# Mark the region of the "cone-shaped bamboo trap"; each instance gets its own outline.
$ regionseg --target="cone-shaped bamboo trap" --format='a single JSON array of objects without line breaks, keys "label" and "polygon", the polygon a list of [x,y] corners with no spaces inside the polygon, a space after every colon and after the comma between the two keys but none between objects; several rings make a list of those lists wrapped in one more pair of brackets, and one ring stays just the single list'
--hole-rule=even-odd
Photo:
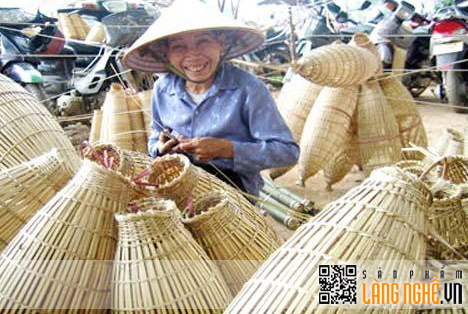
[{"label": "cone-shaped bamboo trap", "polygon": [[346,144],[348,130],[349,130],[358,99],[358,86],[340,88],[324,87],[321,91],[304,125],[304,135],[301,139],[300,144],[301,151],[298,163],[299,181],[302,185],[310,177],[314,175],[328,164],[336,152]]},{"label": "cone-shaped bamboo trap", "polygon": [[132,160],[128,154],[125,154],[123,150],[119,149],[116,145],[108,144],[98,144],[96,145],[90,145],[83,148],[82,153],[84,157],[108,169],[118,172],[124,176],[133,177],[138,173],[135,171],[135,167]]},{"label": "cone-shaped bamboo trap", "polygon": [[275,232],[268,224],[265,218],[260,213],[258,209],[244,197],[236,189],[225,183],[213,175],[196,166],[192,165],[186,156],[177,154],[172,154],[156,158],[152,164],[152,172],[147,179],[148,183],[154,186],[155,193],[160,197],[171,199],[175,201],[179,208],[183,209],[190,200],[210,192],[219,191],[224,191],[233,203],[237,205],[242,211],[246,215],[258,224],[259,232],[269,234],[272,239],[277,239]]},{"label": "cone-shaped bamboo trap", "polygon": [[392,165],[401,160],[401,145],[398,126],[395,117],[384,96],[378,82],[368,82],[362,85],[358,106],[358,112],[357,116],[358,126],[358,140],[362,165],[364,170],[369,172],[374,169],[388,165]]},{"label": "cone-shaped bamboo trap", "polygon": [[[401,144],[403,148],[410,147],[409,142],[421,147],[427,147],[428,143],[426,132],[421,117],[415,104],[413,98],[405,86],[397,79],[391,76],[387,76],[379,79],[379,83],[382,90],[389,105],[392,109],[399,127],[399,131],[401,139]],[[422,159],[421,154],[416,152],[403,152],[403,157],[407,159]]]},{"label": "cone-shaped bamboo trap", "polygon": [[[363,33],[357,33],[355,34],[354,34],[350,42],[349,41],[349,45],[359,47],[366,49],[370,52],[371,52],[379,61],[381,57],[377,47],[376,46],[371,40],[369,36],[367,34]],[[383,69],[382,64],[380,61],[379,64],[374,74],[379,75],[383,73]]]},{"label": "cone-shaped bamboo trap", "polygon": [[152,198],[147,198],[133,204],[132,208],[140,212],[136,213],[115,215],[119,228],[119,235],[116,253],[113,280],[112,305],[113,313],[222,313],[232,297],[226,284],[215,263],[209,260],[207,255],[180,221],[180,214],[173,201],[159,200]]},{"label": "cone-shaped bamboo trap", "polygon": [[217,261],[220,269],[233,295],[237,294],[242,287],[255,272],[258,268],[278,247],[274,238],[259,228],[256,221],[252,220],[243,213],[237,205],[232,202],[227,195],[222,192],[213,192],[201,196],[195,199],[193,208],[186,209],[183,221],[193,234],[196,241],[200,244],[211,259]]},{"label": "cone-shaped bamboo trap", "polygon": [[32,216],[42,207],[70,180],[73,175],[71,170],[66,166],[63,160],[58,154],[56,150],[52,151],[25,163],[0,172],[0,253],[4,248]]},{"label": "cone-shaped bamboo trap", "polygon": [[306,54],[294,64],[292,66],[295,71],[313,83],[320,85],[336,87],[357,85],[366,81],[375,74],[381,61],[371,52],[364,48],[341,44],[333,44],[317,48]]},{"label": "cone-shaped bamboo trap", "polygon": [[132,94],[127,96],[127,107],[128,107],[130,123],[133,137],[133,150],[135,150],[143,153],[147,153],[147,138],[145,124],[143,118],[142,105],[139,98],[136,94]]},{"label": "cone-shaped bamboo trap", "polygon": [[59,13],[58,16],[59,20],[59,24],[64,34],[65,38],[72,39],[85,40],[90,29],[88,25],[78,13]]},{"label": "cone-shaped bamboo trap", "polygon": [[152,116],[151,111],[151,104],[152,90],[148,90],[137,93],[139,98],[140,98],[142,106],[143,117],[146,131],[148,137],[150,136],[152,132],[151,127]]},{"label": "cone-shaped bamboo trap", "polygon": [[[317,98],[321,89],[321,86],[312,83],[305,79],[300,74],[293,74],[290,81],[284,84],[278,97],[277,104],[280,112],[285,121],[292,133],[295,142],[299,144],[303,133],[304,125],[309,113]],[[275,179],[288,171],[293,167],[282,167],[269,170],[269,174],[272,179]]]},{"label": "cone-shaped bamboo trap", "polygon": [[152,162],[153,162],[153,158],[145,154],[140,152],[134,151],[123,150],[123,154],[132,162],[134,171],[134,175],[136,176],[140,174],[148,168],[149,168]]},{"label": "cone-shaped bamboo trap", "polygon": [[110,171],[88,160],[84,160],[80,169],[72,180],[30,219],[5,249],[0,258],[0,309],[20,309],[22,313],[37,313],[36,309],[42,309],[47,312],[54,312],[62,309],[77,310],[81,313],[104,313],[110,306],[110,293],[112,264],[108,262],[114,258],[116,242],[116,231],[113,213],[125,212],[128,200],[128,181],[116,172]]},{"label": "cone-shaped bamboo trap", "polygon": [[123,88],[120,84],[114,83],[107,94],[103,106],[104,110],[101,131],[101,142],[113,144],[122,149],[133,150],[133,138],[129,114],[127,104],[127,96]]},{"label": "cone-shaped bamboo trap", "polygon": [[90,132],[89,141],[90,144],[98,144],[100,141],[101,134],[99,133],[101,132],[102,118],[103,114],[102,110],[98,109],[99,110],[94,110],[91,124],[91,128]]},{"label": "cone-shaped bamboo trap", "polygon": [[[318,266],[324,264],[330,265],[340,260],[357,261],[373,260],[388,261],[379,264],[383,272],[396,270],[405,274],[412,268],[417,274],[421,270],[418,262],[425,258],[425,231],[426,225],[425,212],[429,206],[430,192],[417,178],[396,167],[389,167],[376,170],[359,186],[355,187],[338,200],[329,204],[312,220],[303,226],[279,249],[262,266],[243,288],[225,312],[227,314],[247,313],[251,314],[262,313],[311,313],[320,308],[318,297],[319,286]],[[333,309],[329,313],[347,313],[348,309]],[[374,309],[368,308],[365,313],[380,312],[382,308]]]},{"label": "cone-shaped bamboo trap", "polygon": [[80,164],[79,156],[75,150],[70,140],[55,119],[48,111],[37,99],[18,84],[6,77],[0,74],[0,169],[7,169],[21,164],[50,151],[51,149],[56,148],[73,170],[77,170]]}]

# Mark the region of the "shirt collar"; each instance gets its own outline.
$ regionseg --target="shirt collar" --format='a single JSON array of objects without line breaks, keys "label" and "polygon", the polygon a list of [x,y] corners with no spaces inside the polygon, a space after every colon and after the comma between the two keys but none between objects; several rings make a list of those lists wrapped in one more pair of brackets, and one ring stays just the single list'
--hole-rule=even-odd
[{"label": "shirt collar", "polygon": [[[227,75],[233,65],[223,63],[222,62],[216,74],[215,79],[212,86],[208,90],[206,94],[207,97],[217,94],[219,90],[230,90],[238,88],[239,86],[234,76],[230,75]],[[169,79],[163,89],[170,95],[183,95],[187,94],[185,90],[185,80],[182,78],[172,73],[168,73]]]}]

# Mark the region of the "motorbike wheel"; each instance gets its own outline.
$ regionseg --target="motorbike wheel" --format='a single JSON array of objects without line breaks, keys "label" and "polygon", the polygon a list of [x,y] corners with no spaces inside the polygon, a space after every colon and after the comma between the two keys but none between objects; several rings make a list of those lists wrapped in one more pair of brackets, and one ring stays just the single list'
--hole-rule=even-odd
[{"label": "motorbike wheel", "polygon": [[466,101],[466,97],[464,96],[465,92],[465,83],[463,82],[463,78],[462,73],[454,71],[449,71],[445,73],[445,88],[448,101],[450,105],[457,106],[453,108],[455,112],[460,113],[468,113],[468,109]]},{"label": "motorbike wheel", "polygon": [[55,114],[54,110],[51,104],[52,104],[53,101],[47,99],[49,98],[47,95],[43,86],[38,84],[24,84],[23,87],[29,92],[37,99],[53,114]]}]

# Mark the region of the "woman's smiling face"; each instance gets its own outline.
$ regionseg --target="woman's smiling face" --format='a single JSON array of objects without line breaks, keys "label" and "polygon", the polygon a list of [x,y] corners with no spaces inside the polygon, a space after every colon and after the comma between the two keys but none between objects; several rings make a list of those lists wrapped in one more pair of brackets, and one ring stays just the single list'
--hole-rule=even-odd
[{"label": "woman's smiling face", "polygon": [[197,83],[204,83],[214,79],[214,76],[221,60],[221,56],[224,50],[224,40],[216,37],[214,34],[208,31],[202,31],[183,34],[175,36],[169,39],[167,56],[169,63],[186,76],[188,80]]}]

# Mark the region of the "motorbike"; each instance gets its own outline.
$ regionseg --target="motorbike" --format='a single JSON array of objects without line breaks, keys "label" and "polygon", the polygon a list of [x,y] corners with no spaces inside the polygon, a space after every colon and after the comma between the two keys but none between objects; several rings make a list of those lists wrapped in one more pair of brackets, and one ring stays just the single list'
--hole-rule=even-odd
[{"label": "motorbike", "polygon": [[468,112],[467,84],[468,78],[466,71],[468,67],[468,63],[464,61],[468,55],[468,28],[467,24],[468,12],[468,1],[455,1],[454,4],[442,7],[437,10],[434,15],[434,25],[432,29],[431,46],[431,55],[435,56],[437,67],[442,72],[443,90],[449,102],[453,107],[456,112]]},{"label": "motorbike", "polygon": [[[63,36],[55,25],[55,20],[39,13],[35,15],[30,14],[19,8],[0,8],[0,73],[4,74],[20,84],[37,98],[43,102],[45,106],[49,108],[48,96],[44,88],[43,84],[46,80],[37,67],[40,62],[40,58],[48,58],[52,60],[48,55],[60,54],[63,50],[64,46]],[[40,31],[33,27],[36,24],[46,25]]]}]

